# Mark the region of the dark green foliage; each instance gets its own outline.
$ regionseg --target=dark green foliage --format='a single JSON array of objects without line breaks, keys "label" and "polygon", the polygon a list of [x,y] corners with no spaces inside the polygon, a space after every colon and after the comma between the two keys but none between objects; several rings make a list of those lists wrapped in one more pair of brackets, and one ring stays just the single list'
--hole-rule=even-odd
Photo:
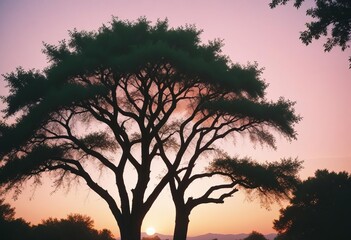
[{"label": "dark green foliage", "polygon": [[[11,73],[4,76],[7,80],[11,95],[5,98],[7,104],[7,108],[5,111],[7,115],[12,115],[20,109],[24,108],[28,108],[36,104],[42,99],[43,95],[48,89],[46,77],[38,71],[31,70],[27,71],[19,67],[16,71]],[[37,91],[40,89],[42,91]]]},{"label": "dark green foliage", "polygon": [[71,39],[68,45],[63,41],[59,46],[46,45],[45,52],[55,67],[46,70],[47,75],[57,81],[79,75],[92,75],[99,69],[110,69],[118,76],[139,71],[143,66],[167,62],[176,68],[177,72],[181,73],[171,80],[176,81],[191,81],[198,80],[203,81],[238,92],[246,91],[253,96],[262,96],[265,85],[263,81],[258,81],[258,73],[256,68],[252,66],[245,68],[238,66],[228,67],[228,59],[220,55],[221,43],[217,41],[211,42],[207,45],[201,45],[199,36],[201,32],[191,26],[186,28],[170,29],[166,21],[160,21],[154,27],[145,19],[139,19],[137,23],[125,22],[114,19],[110,27],[103,26],[98,33],[92,32],[80,32],[74,31],[70,33]]},{"label": "dark green foliage", "polygon": [[111,137],[105,132],[101,132],[103,131],[99,132],[93,132],[83,137],[83,138],[79,140],[90,149],[109,150],[115,150],[117,146],[116,145]]},{"label": "dark green foliage", "polygon": [[[347,0],[315,0],[316,6],[311,8],[306,11],[306,14],[316,20],[306,24],[307,30],[301,32],[300,40],[307,45],[311,43],[313,39],[318,39],[322,36],[329,36],[324,46],[325,51],[329,51],[335,46],[340,46],[343,51],[347,48],[349,48],[349,43],[351,39],[351,1]],[[273,8],[280,4],[284,5],[290,0],[273,0],[270,4],[271,8]],[[298,9],[305,0],[295,0],[294,5]],[[351,62],[351,57],[349,58],[350,62]]]},{"label": "dark green foliage", "polygon": [[[293,112],[292,103],[282,99],[276,103],[269,103],[262,101],[256,101],[258,97],[264,96],[265,84],[259,77],[260,73],[256,65],[241,66],[237,64],[230,66],[228,59],[220,54],[221,43],[217,41],[211,42],[207,45],[201,45],[199,37],[200,32],[193,27],[174,29],[169,29],[166,22],[160,21],[153,28],[146,19],[140,19],[137,23],[124,22],[114,19],[110,27],[103,26],[98,32],[70,32],[71,39],[67,44],[64,40],[57,46],[46,44],[44,52],[48,55],[51,65],[42,73],[33,70],[25,71],[19,67],[15,72],[4,75],[10,89],[10,94],[2,99],[7,105],[5,112],[6,116],[10,116],[16,113],[21,113],[16,123],[9,126],[2,122],[0,129],[0,155],[11,164],[16,161],[11,159],[16,155],[6,158],[7,154],[24,150],[27,154],[38,142],[33,144],[28,141],[41,141],[47,137],[42,128],[57,120],[64,111],[77,115],[90,111],[88,118],[92,117],[105,123],[114,116],[108,114],[109,108],[100,109],[96,112],[92,113],[97,104],[102,106],[111,105],[114,95],[113,91],[123,78],[151,68],[151,72],[147,74],[151,77],[158,72],[152,66],[156,67],[166,63],[172,67],[174,72],[168,79],[161,75],[163,81],[171,81],[178,82],[190,88],[195,85],[203,84],[214,91],[221,91],[220,99],[212,94],[213,101],[209,101],[201,107],[223,115],[235,115],[239,118],[247,118],[249,122],[262,123],[277,129],[288,137],[295,137],[295,133],[292,127],[300,119]],[[108,134],[102,134],[91,133],[80,141],[90,149],[93,140],[95,148],[99,144],[105,144],[104,149],[117,147],[112,140],[101,142],[102,137],[109,140]],[[272,139],[267,131],[261,131],[256,134],[266,135],[266,139]],[[231,94],[237,94],[236,98],[227,97]],[[132,111],[141,111],[134,106]],[[14,169],[7,166],[3,169]],[[10,174],[17,177],[21,174]],[[209,97],[203,94],[204,99]]]},{"label": "dark green foliage", "polygon": [[351,226],[350,220],[351,212],[351,175],[345,172],[336,173],[325,170],[318,170],[315,175],[302,182],[294,192],[289,206],[282,210],[279,219],[274,221],[274,228],[280,233],[277,239],[288,240],[300,240],[319,239],[323,240],[332,239],[348,239],[350,235],[349,230]]},{"label": "dark green foliage", "polygon": [[58,147],[53,148],[43,145],[35,148],[28,154],[18,158],[17,156],[10,155],[7,160],[7,164],[0,168],[0,184],[4,185],[9,184],[9,187],[13,186],[14,184],[19,183],[33,176],[36,176],[45,171],[52,165],[53,159],[58,159],[62,158],[63,153],[63,149]]},{"label": "dark green foliage", "polygon": [[263,203],[269,203],[273,200],[278,200],[287,198],[292,190],[294,190],[299,182],[298,173],[301,168],[301,161],[289,159],[284,159],[279,162],[268,162],[261,164],[250,159],[246,158],[242,159],[232,158],[230,159],[218,159],[212,162],[210,170],[214,172],[219,172],[224,173],[227,178],[245,190],[256,193],[262,202]]},{"label": "dark green foliage", "polygon": [[243,239],[246,240],[267,240],[264,236],[264,235],[258,232],[254,231],[247,237]]},{"label": "dark green foliage", "polygon": [[[76,84],[65,84],[59,87],[47,90],[43,89],[44,92],[39,91],[36,85],[32,86],[29,82],[26,89],[27,93],[32,92],[34,97],[39,92],[43,93],[42,99],[35,104],[34,105],[32,99],[25,103],[21,102],[25,100],[21,98],[23,91],[19,89],[17,90],[12,89],[11,94],[4,100],[8,105],[8,109],[4,109],[7,116],[9,116],[18,111],[22,110],[24,114],[18,119],[16,125],[8,126],[4,123],[0,123],[0,143],[1,147],[0,152],[0,157],[13,150],[18,150],[19,147],[25,144],[29,140],[34,137],[35,132],[45,124],[54,112],[58,112],[63,109],[78,105],[81,101],[92,98],[97,95],[101,94],[105,91],[99,86],[88,86],[88,87]],[[23,77],[18,72],[18,78]],[[21,99],[14,102],[13,99]],[[19,106],[15,104],[20,102]],[[6,79],[10,82],[13,80]],[[25,81],[31,81],[31,79]]]},{"label": "dark green foliage", "polygon": [[[247,118],[251,122],[263,123],[269,126],[277,128],[283,134],[288,138],[295,138],[296,133],[293,127],[294,123],[300,120],[300,117],[296,116],[294,112],[293,107],[294,103],[287,101],[282,98],[276,102],[269,102],[263,101],[258,104],[257,101],[253,101],[245,98],[231,100],[225,99],[207,102],[203,106],[211,111],[219,112],[222,114],[235,115],[241,118]],[[265,131],[266,136],[270,135],[272,139],[274,137],[268,132],[270,131]]]}]

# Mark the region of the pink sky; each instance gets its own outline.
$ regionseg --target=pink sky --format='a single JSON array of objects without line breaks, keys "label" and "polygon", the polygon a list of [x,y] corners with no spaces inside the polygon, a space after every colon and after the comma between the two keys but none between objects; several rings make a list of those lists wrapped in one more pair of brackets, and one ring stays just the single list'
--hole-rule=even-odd
[{"label": "pink sky", "polygon": [[[312,175],[315,170],[325,168],[336,171],[346,170],[351,173],[351,130],[349,126],[351,117],[351,72],[348,68],[348,57],[351,51],[341,52],[337,47],[329,53],[323,53],[323,38],[306,47],[299,39],[299,32],[304,30],[304,23],[309,19],[305,16],[304,7],[298,11],[290,5],[271,10],[268,6],[269,1],[239,0],[234,1],[230,0],[205,1],[167,0],[140,1],[132,0],[77,0],[73,1],[17,0],[0,0],[0,74],[12,71],[18,66],[41,69],[47,65],[46,57],[41,53],[42,41],[53,44],[68,37],[67,30],[95,30],[103,24],[107,24],[113,16],[123,19],[134,20],[141,16],[146,16],[151,22],[168,17],[171,26],[175,27],[187,24],[194,24],[203,31],[202,38],[204,42],[216,38],[223,39],[225,44],[223,51],[234,62],[244,63],[257,61],[260,67],[265,67],[263,76],[269,84],[267,98],[275,100],[281,96],[297,102],[296,111],[304,118],[296,128],[298,132],[298,140],[290,143],[278,136],[277,150],[255,146],[245,137],[237,139],[236,147],[230,152],[244,156],[249,156],[260,161],[277,160],[283,157],[297,157],[305,162],[301,175],[302,179]],[[17,217],[22,217],[35,224],[50,216],[62,218],[71,213],[80,213],[90,215],[94,220],[97,228],[108,228],[118,234],[117,227],[105,203],[84,185],[74,188],[66,195],[64,190],[51,194],[51,183],[49,179],[32,195],[28,189],[15,201],[7,199],[16,209]],[[259,203],[248,201],[243,194],[238,193],[221,205],[206,205],[195,209],[191,216],[189,235],[195,235],[209,232],[228,233],[248,232],[255,230],[265,233],[273,232],[272,221],[279,216],[279,205],[274,205],[270,211],[260,207]],[[145,219],[144,228],[153,225],[159,233],[169,234],[173,232],[174,213],[169,191],[165,191]],[[0,95],[6,94],[5,84],[1,76],[0,81]]]}]

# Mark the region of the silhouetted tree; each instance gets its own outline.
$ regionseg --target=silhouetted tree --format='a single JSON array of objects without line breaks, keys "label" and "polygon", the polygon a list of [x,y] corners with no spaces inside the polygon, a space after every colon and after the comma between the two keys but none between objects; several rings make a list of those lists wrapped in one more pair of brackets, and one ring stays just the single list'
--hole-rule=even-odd
[{"label": "silhouetted tree", "polygon": [[[307,45],[311,43],[313,39],[318,39],[322,36],[329,36],[324,46],[324,51],[329,51],[335,46],[340,46],[343,51],[347,48],[349,48],[349,43],[351,39],[351,1],[347,0],[315,0],[316,4],[315,6],[307,10],[305,14],[316,20],[306,24],[307,30],[301,32],[300,40]],[[285,5],[289,0],[272,0],[269,7],[273,8],[279,5]],[[305,0],[294,0],[294,6],[298,9]],[[351,56],[349,59],[350,63],[351,63]]]},{"label": "silhouetted tree", "polygon": [[[72,31],[68,42],[63,41],[57,46],[45,44],[45,52],[51,63],[43,72],[18,68],[15,72],[5,75],[11,93],[3,99],[6,105],[5,117],[18,116],[15,125],[0,123],[0,155],[2,163],[0,171],[0,183],[4,190],[20,189],[23,182],[33,178],[38,183],[45,172],[55,172],[51,175],[57,185],[70,186],[73,180],[83,179],[92,190],[105,200],[118,224],[122,240],[140,240],[140,230],[143,219],[156,199],[167,184],[171,183],[172,192],[176,206],[183,204],[183,193],[191,182],[205,176],[192,174],[196,161],[216,151],[215,143],[219,140],[240,133],[246,132],[261,142],[274,146],[274,138],[270,130],[275,129],[289,139],[296,138],[293,126],[300,118],[295,115],[292,102],[282,99],[276,102],[268,102],[265,98],[266,83],[260,78],[261,70],[255,65],[243,66],[231,63],[227,57],[221,54],[221,42],[216,40],[203,45],[200,41],[200,31],[192,26],[170,29],[166,21],[160,21],[153,27],[145,18],[133,23],[113,19],[111,26],[103,26],[98,32]],[[98,168],[106,174],[111,174],[118,192],[99,181]],[[154,184],[149,184],[153,164],[163,165],[168,170],[160,172]],[[211,202],[206,194],[200,201]],[[134,169],[131,173],[125,174],[126,169]]]},{"label": "silhouetted tree", "polygon": [[107,229],[102,229],[104,230],[99,231],[98,236],[98,240],[115,240],[111,231]]},{"label": "silhouetted tree", "polygon": [[274,221],[274,227],[279,233],[277,239],[288,240],[293,240],[297,239],[301,240],[314,239],[348,239],[350,236],[349,230],[351,226],[350,220],[351,212],[351,175],[345,172],[336,173],[325,170],[318,170],[313,178],[311,177],[301,183],[296,190],[289,206],[282,210],[279,219]]},{"label": "silhouetted tree", "polygon": [[244,238],[244,240],[267,240],[264,235],[258,232],[254,231],[251,233],[250,233],[248,237]]},{"label": "silhouetted tree", "polygon": [[21,218],[15,218],[15,209],[10,206],[9,204],[5,203],[4,204],[4,199],[0,199],[0,235],[2,239],[11,240],[17,240],[28,239],[30,232],[30,227],[29,223],[28,223]]},{"label": "silhouetted tree", "polygon": [[48,239],[53,240],[75,240],[79,239],[90,240],[114,240],[110,231],[106,229],[98,231],[93,228],[94,222],[90,217],[77,214],[71,214],[65,219],[59,219],[61,220],[51,218],[44,220],[40,225],[34,226],[31,235],[30,239],[37,240],[44,240]]}]

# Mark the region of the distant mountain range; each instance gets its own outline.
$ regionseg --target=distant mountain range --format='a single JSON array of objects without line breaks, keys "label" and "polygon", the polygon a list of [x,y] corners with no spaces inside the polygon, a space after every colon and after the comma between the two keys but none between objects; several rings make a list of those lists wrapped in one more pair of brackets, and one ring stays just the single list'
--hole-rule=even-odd
[{"label": "distant mountain range", "polygon": [[[245,238],[250,234],[243,234],[245,233],[239,234],[218,234],[208,233],[208,234],[192,237],[188,237],[187,240],[211,240],[215,239],[222,240],[240,240]],[[269,240],[273,240],[276,236],[276,234],[269,234],[264,236]]]},{"label": "distant mountain range", "polygon": [[[206,234],[198,236],[188,237],[187,240],[215,240],[213,239],[222,240],[241,240],[247,237],[250,234],[243,234],[245,233],[239,234],[219,234],[209,233],[207,234]],[[172,240],[172,235],[165,235],[157,233],[154,235],[156,235],[162,240]],[[273,233],[272,234],[268,234],[264,236],[269,240],[274,240],[277,234]],[[142,237],[147,236],[146,233],[142,233]]]}]

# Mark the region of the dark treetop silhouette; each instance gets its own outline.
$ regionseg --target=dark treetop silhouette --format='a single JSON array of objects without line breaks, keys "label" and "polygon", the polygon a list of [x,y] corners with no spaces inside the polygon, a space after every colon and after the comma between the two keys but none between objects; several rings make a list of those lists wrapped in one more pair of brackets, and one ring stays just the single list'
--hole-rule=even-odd
[{"label": "dark treetop silhouette", "polygon": [[[329,51],[335,46],[340,46],[343,51],[347,48],[350,48],[349,43],[351,39],[351,1],[347,0],[315,0],[316,4],[315,6],[307,10],[305,14],[317,20],[306,24],[307,30],[301,32],[300,40],[307,45],[311,43],[313,39],[318,39],[322,36],[332,35],[326,39],[327,40],[324,46],[324,51]],[[279,5],[285,5],[289,0],[272,0],[269,7],[273,8]],[[299,8],[305,0],[294,0],[294,7]],[[351,56],[349,59],[351,69]]]},{"label": "dark treetop silhouette", "polygon": [[111,231],[104,229],[100,231],[93,228],[94,222],[90,217],[77,214],[69,214],[66,219],[56,219],[50,218],[37,225],[32,225],[20,218],[14,219],[15,209],[8,204],[4,203],[3,199],[0,199],[0,231],[2,239],[11,240],[20,240],[24,239],[29,240],[75,240],[79,239],[90,240],[114,240]]},{"label": "dark treetop silhouette", "polygon": [[244,240],[267,240],[264,236],[264,235],[258,232],[254,231],[249,235],[249,236],[243,239]]},{"label": "dark treetop silhouette", "polygon": [[[1,157],[0,182],[3,190],[15,189],[19,192],[24,182],[32,178],[38,184],[43,175],[49,171],[57,186],[71,186],[73,180],[83,179],[89,187],[107,203],[118,224],[122,240],[140,240],[140,228],[146,214],[167,183],[178,193],[172,196],[181,196],[190,183],[204,175],[191,175],[196,161],[216,151],[215,142],[236,133],[247,132],[254,140],[274,146],[274,138],[270,130],[275,130],[289,139],[295,138],[294,124],[300,120],[294,112],[293,103],[282,98],[276,102],[265,101],[266,83],[260,78],[261,70],[255,65],[241,66],[237,64],[231,64],[228,58],[221,54],[221,42],[216,40],[202,45],[199,37],[201,32],[192,26],[170,29],[166,21],[160,21],[153,27],[146,19],[130,22],[113,19],[110,26],[102,26],[98,32],[71,31],[69,41],[63,41],[57,46],[46,44],[44,51],[51,63],[43,72],[32,70],[26,71],[20,68],[4,76],[11,93],[2,99],[7,106],[4,117],[19,116],[12,126],[2,122],[0,126],[0,151]],[[161,171],[155,183],[149,186],[152,164],[163,165],[166,171]],[[113,175],[114,188],[103,185],[96,170]],[[135,172],[126,174],[126,169],[133,168]],[[208,193],[202,199],[209,199]]]},{"label": "dark treetop silhouette", "polygon": [[288,240],[292,240],[297,239],[301,240],[318,239],[324,240],[331,239],[346,239],[350,238],[350,230],[351,224],[350,220],[351,212],[351,175],[345,172],[336,173],[325,170],[318,170],[313,178],[311,177],[301,183],[294,192],[289,206],[282,210],[279,219],[274,221],[274,227],[279,233],[277,239]]},{"label": "dark treetop silhouette", "polygon": [[25,239],[32,240],[45,240],[49,239],[54,240],[75,240],[79,239],[90,240],[114,240],[111,231],[104,229],[100,231],[94,229],[94,221],[90,217],[78,214],[69,214],[66,219],[62,219],[50,218],[46,220],[43,220],[41,224],[36,225],[32,227],[30,237]]},{"label": "dark treetop silhouette", "polygon": [[21,218],[15,218],[15,209],[10,206],[9,204],[5,203],[4,204],[4,199],[0,199],[0,229],[1,237],[4,239],[9,240],[13,240],[28,239],[30,235],[30,225],[26,221]]}]

